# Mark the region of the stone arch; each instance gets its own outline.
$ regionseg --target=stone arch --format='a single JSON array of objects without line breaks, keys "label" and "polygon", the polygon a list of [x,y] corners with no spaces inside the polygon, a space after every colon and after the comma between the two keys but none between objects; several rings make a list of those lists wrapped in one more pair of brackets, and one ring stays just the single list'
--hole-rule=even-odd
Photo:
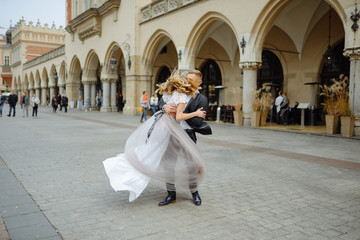
[{"label": "stone arch", "polygon": [[[79,56],[74,55],[71,61],[69,69],[69,76],[66,83],[66,93],[70,102],[74,102],[74,108],[75,107],[80,106],[80,101],[84,100],[79,96],[83,96],[82,93],[82,88],[81,84],[82,72],[81,63],[78,57]],[[75,105],[76,102],[77,105]]]},{"label": "stone arch", "polygon": [[[261,58],[262,47],[267,35],[271,28],[276,18],[289,3],[294,2],[291,0],[278,0],[274,1],[269,1],[264,7],[254,24],[251,30],[251,34],[247,40],[248,44],[248,47],[246,48],[251,50],[247,50],[248,54],[247,58],[249,58],[248,60],[252,60],[260,62]],[[332,6],[339,16],[343,24],[345,30],[347,19],[346,14],[344,10],[338,0],[322,0],[327,2],[328,4]],[[256,59],[251,59],[253,56]]]},{"label": "stone arch", "polygon": [[[117,61],[117,70],[119,66],[121,63],[124,67],[126,65],[125,62],[125,58],[124,53],[127,53],[127,55],[129,50],[126,46],[128,45],[121,46],[116,42],[115,41],[111,43],[107,49],[105,54],[103,70],[110,72],[110,59],[112,58],[113,54],[114,56]],[[126,71],[126,66],[124,69],[125,73]]]},{"label": "stone arch", "polygon": [[44,67],[42,72],[41,79],[41,86],[47,88],[49,85],[49,80],[48,75],[49,77],[48,70],[47,71],[46,67]]},{"label": "stone arch", "polygon": [[58,84],[65,84],[66,78],[67,78],[66,65],[65,61],[63,61],[60,66],[59,72],[58,73],[59,77]]},{"label": "stone arch", "polygon": [[12,81],[12,90],[16,90],[17,84],[17,80],[16,76],[13,76]]},{"label": "stone arch", "polygon": [[25,73],[24,80],[24,91],[27,91],[29,88],[29,80],[28,75],[29,74]]},{"label": "stone arch", "polygon": [[41,82],[40,73],[38,69],[37,68],[35,75],[35,88],[40,88],[41,86]]},{"label": "stone arch", "polygon": [[34,89],[35,85],[34,80],[34,76],[33,72],[30,72],[29,81],[29,87],[30,89]]},{"label": "stone arch", "polygon": [[[203,16],[195,23],[186,43],[186,48],[184,54],[187,58],[189,62],[189,66],[195,66],[197,54],[203,41],[207,37],[208,31],[211,27],[216,27],[217,24],[222,24],[223,22],[226,26],[230,28],[235,37],[235,41],[236,47],[234,48],[239,48],[238,44],[239,42],[238,35],[231,21],[226,17],[222,14],[217,12],[209,12]],[[236,54],[236,49],[233,49],[232,55],[228,53],[230,52],[226,50],[229,56],[229,60],[233,60]]]},{"label": "stone arch", "polygon": [[174,40],[170,34],[166,31],[162,29],[157,29],[152,35],[149,39],[144,50],[143,55],[142,61],[145,67],[144,67],[146,72],[151,73],[152,71],[153,64],[155,60],[157,55],[160,53],[161,49],[165,46],[170,42],[174,43],[175,49],[177,49]]},{"label": "stone arch", "polygon": [[52,64],[50,70],[49,74],[50,76],[49,82],[49,86],[55,86],[57,85],[57,81],[55,80],[55,76],[54,72],[56,71],[57,73],[57,70],[54,64]]}]

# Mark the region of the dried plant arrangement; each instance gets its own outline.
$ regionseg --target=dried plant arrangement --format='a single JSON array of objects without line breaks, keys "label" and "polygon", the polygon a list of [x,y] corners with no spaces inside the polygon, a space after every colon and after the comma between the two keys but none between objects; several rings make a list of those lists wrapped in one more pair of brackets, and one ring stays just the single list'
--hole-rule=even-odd
[{"label": "dried plant arrangement", "polygon": [[266,111],[270,110],[271,107],[273,102],[272,95],[270,91],[271,90],[271,86],[266,85],[268,84],[263,84],[263,86],[256,91],[254,104],[253,105],[253,110],[256,111]]},{"label": "dried plant arrangement", "polygon": [[332,80],[333,84],[329,86],[325,85],[320,86],[322,93],[319,95],[323,95],[325,97],[324,108],[328,115],[346,116],[344,115],[350,116],[351,112],[349,104],[349,82],[348,77],[343,74],[341,74],[338,80],[334,79]]}]

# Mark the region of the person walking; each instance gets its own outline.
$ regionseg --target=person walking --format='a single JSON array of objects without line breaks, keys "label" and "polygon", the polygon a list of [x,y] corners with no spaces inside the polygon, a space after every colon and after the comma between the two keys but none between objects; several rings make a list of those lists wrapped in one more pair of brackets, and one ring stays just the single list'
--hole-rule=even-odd
[{"label": "person walking", "polygon": [[62,111],[62,98],[60,94],[61,93],[58,93],[57,98],[58,105],[59,107],[59,111]]},{"label": "person walking", "polygon": [[96,99],[96,103],[95,103],[97,107],[97,111],[100,111],[101,105],[101,99],[99,95],[99,93],[97,93],[96,97],[95,101]]},{"label": "person walking", "polygon": [[158,104],[159,100],[156,93],[154,93],[152,97],[150,99],[150,108],[152,112],[152,115],[156,114],[154,113],[157,112],[158,108]]},{"label": "person walking", "polygon": [[23,117],[26,117],[24,116],[28,117],[29,113],[28,115],[28,110],[29,102],[30,104],[29,98],[25,92],[24,92],[22,96],[21,104],[23,111]]},{"label": "person walking", "polygon": [[56,113],[58,107],[58,103],[56,95],[54,94],[52,98],[52,104],[53,112]]},{"label": "person walking", "polygon": [[5,101],[5,97],[6,96],[2,95],[2,91],[0,89],[0,117],[2,117],[2,112]]},{"label": "person walking", "polygon": [[117,104],[118,112],[121,111],[123,111],[123,97],[122,93],[118,93],[117,98]]},{"label": "person walking", "polygon": [[286,93],[284,91],[282,94],[283,99],[281,104],[280,107],[281,108],[280,112],[280,116],[281,122],[284,126],[288,125],[288,115],[289,105],[289,101]]},{"label": "person walking", "polygon": [[[182,121],[181,120],[180,125],[186,132],[190,138],[194,143],[198,143],[197,142],[196,132],[201,134],[208,135],[212,134],[210,126],[205,122],[203,118],[195,117]],[[184,113],[189,113],[196,112],[199,108],[206,111],[208,107],[208,99],[197,90],[194,97],[188,102],[184,110]],[[158,205],[161,206],[167,205],[171,203],[176,202],[176,189],[175,185],[170,183],[166,183],[166,186],[168,194]],[[198,70],[189,70],[187,77],[199,88],[202,82],[202,73]],[[196,181],[189,186],[189,188],[193,198],[193,203],[196,205],[201,205],[202,201],[199,194]],[[159,104],[160,109],[164,109],[166,113],[170,116],[176,114],[180,110],[174,105],[169,105],[165,104],[165,102],[161,100]]]},{"label": "person walking", "polygon": [[143,109],[142,108],[142,113],[140,121],[142,124],[143,120],[143,119],[147,120],[146,111],[148,107],[148,96],[146,92],[147,91],[143,91],[143,94],[140,99],[140,105]]},{"label": "person walking", "polygon": [[62,106],[64,107],[65,111],[66,114],[67,112],[68,102],[68,98],[66,94],[64,94],[62,98]]},{"label": "person walking", "polygon": [[16,111],[16,105],[18,101],[18,97],[15,93],[13,89],[9,97],[8,103],[9,101],[9,114],[6,116],[11,117],[12,110],[13,108],[13,117],[15,117]]},{"label": "person walking", "polygon": [[280,105],[281,105],[283,100],[282,93],[283,92],[279,91],[278,96],[275,100],[275,104],[274,102],[276,109],[276,118],[277,124],[281,124],[280,113],[281,108]]},{"label": "person walking", "polygon": [[[160,93],[163,94],[164,102],[168,105],[173,105],[177,106],[177,111],[175,115],[166,114],[163,110],[159,111],[147,121],[139,126],[130,136],[127,141],[125,147],[125,153],[120,154],[112,158],[106,159],[103,164],[111,185],[115,191],[129,191],[129,201],[131,202],[138,198],[149,182],[152,177],[165,183],[169,183],[174,185],[191,187],[198,183],[204,176],[204,163],[196,144],[190,138],[180,125],[179,122],[195,117],[205,118],[206,112],[201,109],[191,113],[183,113],[185,106],[195,95],[197,88],[196,84],[189,79],[184,71],[176,70],[165,83],[158,85]],[[176,168],[173,167],[176,162]]]},{"label": "person walking", "polygon": [[31,104],[33,108],[32,115],[32,117],[34,117],[34,113],[37,118],[38,107],[40,103],[40,101],[38,97],[37,98],[36,94],[33,94],[33,96],[31,100]]}]

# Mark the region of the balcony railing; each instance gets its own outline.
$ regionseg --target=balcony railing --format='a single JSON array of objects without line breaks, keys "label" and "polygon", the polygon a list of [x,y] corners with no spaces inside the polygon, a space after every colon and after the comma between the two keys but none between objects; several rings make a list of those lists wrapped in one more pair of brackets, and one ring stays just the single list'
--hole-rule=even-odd
[{"label": "balcony railing", "polygon": [[181,8],[188,5],[201,1],[202,0],[158,0],[149,4],[141,9],[140,23],[141,22],[142,23],[150,20],[163,15],[169,12],[171,12]]}]

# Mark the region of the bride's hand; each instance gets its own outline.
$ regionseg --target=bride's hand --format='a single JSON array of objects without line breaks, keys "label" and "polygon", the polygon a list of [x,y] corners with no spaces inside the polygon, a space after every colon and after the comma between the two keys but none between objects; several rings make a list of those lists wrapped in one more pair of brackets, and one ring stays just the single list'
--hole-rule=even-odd
[{"label": "bride's hand", "polygon": [[204,108],[202,107],[200,108],[195,112],[197,117],[205,118],[206,114],[206,111],[202,110]]}]

